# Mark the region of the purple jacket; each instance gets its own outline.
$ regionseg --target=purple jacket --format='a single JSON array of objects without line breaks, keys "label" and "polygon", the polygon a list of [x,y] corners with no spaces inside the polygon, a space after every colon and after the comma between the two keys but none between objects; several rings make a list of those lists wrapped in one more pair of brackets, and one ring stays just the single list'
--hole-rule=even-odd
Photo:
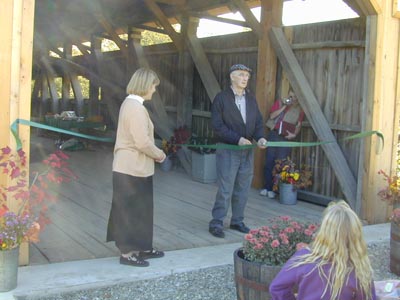
[{"label": "purple jacket", "polygon": [[[325,295],[321,297],[325,288],[326,283],[325,279],[320,278],[317,268],[313,269],[316,265],[315,263],[302,265],[294,268],[289,269],[294,257],[308,253],[310,253],[310,249],[303,249],[296,252],[290,260],[284,265],[282,269],[271,283],[269,290],[273,300],[295,300],[296,298],[293,291],[293,287],[298,286],[297,296],[297,300],[329,300],[331,295],[328,289]],[[345,282],[340,295],[337,299],[344,300],[366,300],[365,295],[357,289],[356,281],[354,272],[352,272],[348,281]],[[376,299],[374,284],[372,282],[372,300]],[[330,266],[326,265],[323,270],[327,275],[330,267]]]}]

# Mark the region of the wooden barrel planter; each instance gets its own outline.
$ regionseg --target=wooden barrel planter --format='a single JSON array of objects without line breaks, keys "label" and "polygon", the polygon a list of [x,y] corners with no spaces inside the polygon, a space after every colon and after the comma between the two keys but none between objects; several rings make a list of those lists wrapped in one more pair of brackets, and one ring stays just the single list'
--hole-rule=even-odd
[{"label": "wooden barrel planter", "polygon": [[399,276],[400,276],[400,225],[396,224],[393,222],[391,222],[390,247],[390,271]]},{"label": "wooden barrel planter", "polygon": [[250,262],[245,259],[241,248],[234,251],[234,266],[236,290],[238,300],[264,300],[271,299],[269,292],[269,285],[281,269],[281,267],[275,266],[270,266],[260,263]]}]

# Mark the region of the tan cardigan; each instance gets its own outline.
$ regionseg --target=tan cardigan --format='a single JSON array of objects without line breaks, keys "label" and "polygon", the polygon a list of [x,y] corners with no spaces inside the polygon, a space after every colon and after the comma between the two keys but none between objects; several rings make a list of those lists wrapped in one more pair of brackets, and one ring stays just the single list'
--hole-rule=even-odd
[{"label": "tan cardigan", "polygon": [[116,140],[114,150],[113,171],[139,177],[147,177],[154,174],[154,160],[162,157],[163,151],[155,146],[154,141],[154,127],[152,122],[146,109],[141,102],[142,98],[137,99],[139,96],[129,95],[124,101],[121,106],[119,116]]}]

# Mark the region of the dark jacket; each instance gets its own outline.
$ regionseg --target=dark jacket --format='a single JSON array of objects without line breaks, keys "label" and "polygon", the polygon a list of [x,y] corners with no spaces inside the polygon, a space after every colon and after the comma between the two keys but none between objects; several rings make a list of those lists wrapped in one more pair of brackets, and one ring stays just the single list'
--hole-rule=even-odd
[{"label": "dark jacket", "polygon": [[257,141],[264,136],[263,120],[257,104],[256,98],[246,90],[245,99],[246,97],[246,124],[244,123],[240,112],[235,103],[235,97],[231,88],[229,88],[217,94],[212,104],[211,108],[212,126],[219,142],[231,144],[238,144],[240,138],[243,137],[251,141],[254,139]]}]

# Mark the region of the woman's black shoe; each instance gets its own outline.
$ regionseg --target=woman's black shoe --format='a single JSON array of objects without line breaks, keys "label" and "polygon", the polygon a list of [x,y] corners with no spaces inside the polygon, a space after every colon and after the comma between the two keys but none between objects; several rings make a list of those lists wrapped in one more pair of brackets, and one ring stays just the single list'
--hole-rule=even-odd
[{"label": "woman's black shoe", "polygon": [[159,258],[164,256],[164,252],[162,251],[160,251],[153,249],[148,251],[143,251],[139,252],[139,258],[143,260],[155,258]]},{"label": "woman's black shoe", "polygon": [[133,266],[141,267],[145,267],[149,266],[149,262],[145,261],[144,259],[139,256],[141,255],[132,254],[131,256],[127,257],[120,256],[120,264],[128,265]]}]

